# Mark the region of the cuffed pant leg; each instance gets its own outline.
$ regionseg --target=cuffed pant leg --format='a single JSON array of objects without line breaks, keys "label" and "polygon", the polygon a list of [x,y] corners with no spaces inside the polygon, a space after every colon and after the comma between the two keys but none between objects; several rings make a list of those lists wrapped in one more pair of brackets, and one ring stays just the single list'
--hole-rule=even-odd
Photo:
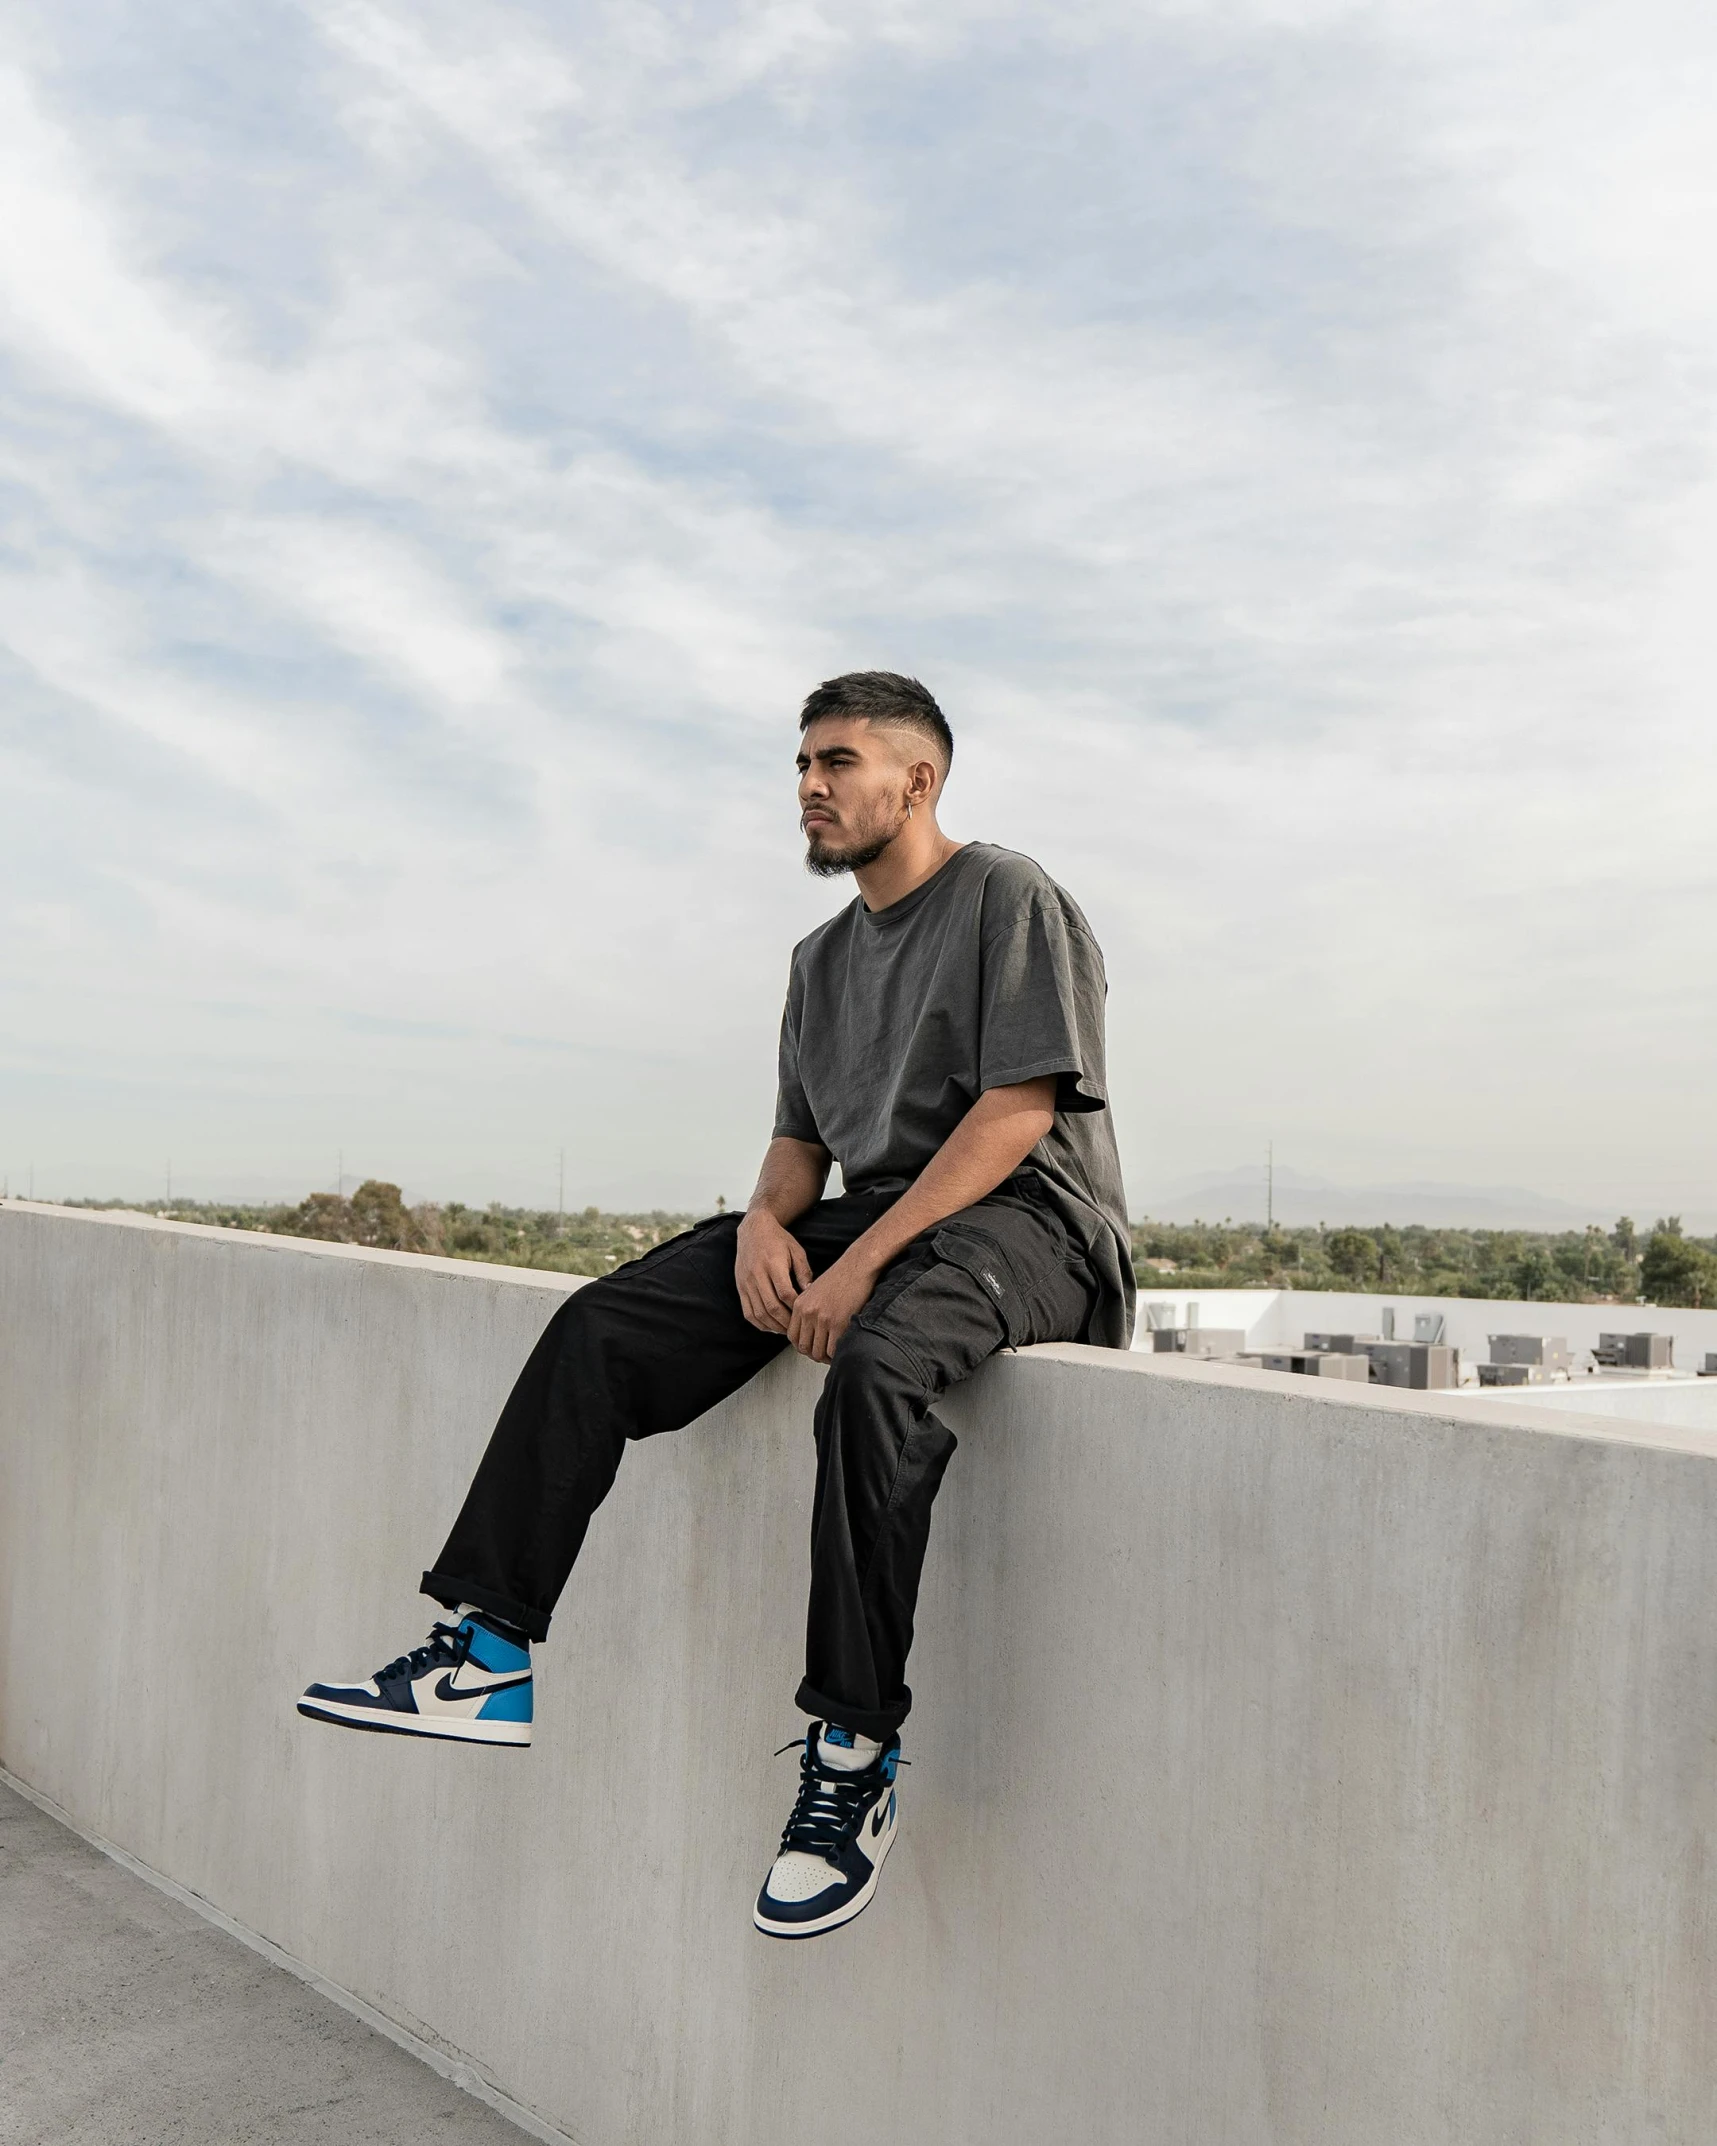
[{"label": "cuffed pant leg", "polygon": [[594,1283],[573,1295],[555,1312],[514,1385],[445,1546],[421,1582],[423,1591],[452,1609],[467,1603],[508,1619],[538,1642],[547,1637],[550,1616],[594,1513],[612,1486],[626,1442],[625,1414],[602,1378],[604,1308]]},{"label": "cuffed pant leg", "polygon": [[807,1630],[807,1669],[797,1700],[805,1711],[834,1719],[860,1733],[886,1737],[906,1716],[912,1699],[904,1675],[934,1499],[956,1444],[953,1433],[926,1407],[934,1384],[909,1354],[888,1337],[854,1326],[838,1346],[816,1417],[818,1472],[813,1506],[812,1575]]},{"label": "cuffed pant leg", "polygon": [[870,1735],[887,1735],[906,1717],[912,1700],[905,1678],[933,1504],[957,1441],[931,1406],[1003,1346],[1071,1337],[1081,1332],[1089,1309],[1091,1275],[1029,1206],[1000,1198],[976,1204],[900,1256],[836,1348],[816,1416],[818,1472],[813,1508],[812,1571],[805,1678],[797,1697],[805,1710]]}]

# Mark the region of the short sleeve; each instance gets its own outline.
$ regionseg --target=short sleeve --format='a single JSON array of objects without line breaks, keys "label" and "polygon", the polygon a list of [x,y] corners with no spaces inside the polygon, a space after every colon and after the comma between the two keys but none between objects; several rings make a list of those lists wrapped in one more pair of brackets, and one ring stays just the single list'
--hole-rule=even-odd
[{"label": "short sleeve", "polygon": [[981,1091],[1056,1074],[1058,1112],[1088,1112],[1107,1108],[1103,1044],[1105,982],[1100,953],[1088,934],[1071,925],[1060,906],[1034,898],[1026,910],[987,941],[983,949],[979,1066]]},{"label": "short sleeve", "polygon": [[821,1139],[801,1082],[799,1064],[799,1036],[803,994],[802,983],[796,964],[790,982],[781,1024],[778,1060],[778,1092],[773,1135],[821,1145]]}]

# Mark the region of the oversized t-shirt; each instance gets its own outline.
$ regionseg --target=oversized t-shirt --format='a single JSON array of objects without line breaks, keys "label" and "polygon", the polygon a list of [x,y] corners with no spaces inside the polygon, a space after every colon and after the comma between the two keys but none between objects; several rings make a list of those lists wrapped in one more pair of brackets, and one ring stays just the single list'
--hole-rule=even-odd
[{"label": "oversized t-shirt", "polygon": [[1054,1125],[1023,1164],[1090,1265],[1099,1285],[1085,1339],[1123,1349],[1130,1341],[1134,1298],[1130,1232],[1106,1088],[1104,1041],[1105,974],[1100,950],[1077,904],[1032,859],[993,845],[973,842],[960,848],[932,878],[887,909],[871,912],[860,897],[795,947],[781,1034],[776,1134],[822,1145],[835,1158],[848,1192],[899,1192],[916,1179],[981,1093],[1052,1074],[1057,1077]]}]

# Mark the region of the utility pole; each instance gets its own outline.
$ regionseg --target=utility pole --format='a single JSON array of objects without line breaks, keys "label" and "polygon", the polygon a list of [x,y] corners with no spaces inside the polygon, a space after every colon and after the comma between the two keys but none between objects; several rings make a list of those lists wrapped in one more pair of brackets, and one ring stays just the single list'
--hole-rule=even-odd
[{"label": "utility pole", "polygon": [[343,1198],[343,1149],[337,1151],[337,1198]]},{"label": "utility pole", "polygon": [[166,1204],[172,1205],[171,1159],[168,1158],[166,1168]]},{"label": "utility pole", "polygon": [[557,1227],[564,1227],[564,1168],[565,1152],[563,1144],[559,1150],[559,1167],[557,1201]]},{"label": "utility pole", "polygon": [[1273,1140],[1267,1144],[1267,1231],[1273,1232]]}]

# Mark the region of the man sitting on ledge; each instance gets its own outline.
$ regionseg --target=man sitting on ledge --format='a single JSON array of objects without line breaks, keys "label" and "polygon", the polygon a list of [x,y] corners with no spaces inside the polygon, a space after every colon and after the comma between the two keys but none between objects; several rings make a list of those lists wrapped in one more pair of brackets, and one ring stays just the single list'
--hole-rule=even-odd
[{"label": "man sitting on ledge", "polygon": [[[868,1904],[898,1825],[899,1731],[912,1701],[904,1678],[932,1504],[956,1442],[931,1405],[1000,1348],[1069,1338],[1126,1348],[1134,1304],[1129,1233],[1105,1086],[1103,958],[1078,907],[1033,861],[995,846],[950,841],[936,818],[954,741],[939,705],[917,681],[880,671],[829,680],[804,702],[798,792],[812,873],[854,873],[860,896],[795,948],[782,1027],[775,1131],[745,1216],[718,1215],[573,1293],[554,1314],[509,1397],[451,1535],[421,1587],[457,1617],[363,1683],[315,1682],[298,1702],[300,1713],[345,1726],[494,1744],[530,1743],[532,1642],[541,1642],[590,1522],[613,1482],[627,1440],[681,1428],[740,1387],[787,1344],[829,1369],[818,1406],[806,1668],[796,1702],[809,1715],[798,1796],[755,1908],[756,1927],[778,1937],[809,1937],[847,1922]],[[823,1197],[832,1162],[841,1166],[843,1193]]]}]

